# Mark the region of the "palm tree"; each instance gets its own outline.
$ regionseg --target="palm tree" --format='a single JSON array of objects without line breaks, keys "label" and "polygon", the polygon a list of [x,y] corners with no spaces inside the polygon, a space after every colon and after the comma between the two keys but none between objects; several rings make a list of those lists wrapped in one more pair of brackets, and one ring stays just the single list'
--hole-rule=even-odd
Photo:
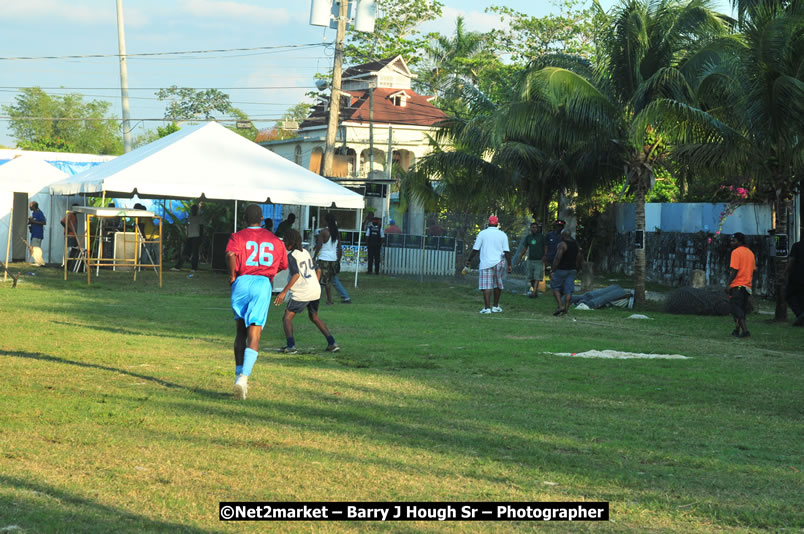
[{"label": "palm tree", "polygon": [[[508,120],[509,135],[519,132],[530,132],[537,146],[549,146],[558,142],[568,152],[561,157],[569,157],[571,153],[586,154],[585,161],[576,164],[589,180],[610,181],[625,174],[629,194],[635,197],[636,232],[645,233],[645,197],[654,184],[656,167],[664,164],[664,140],[659,131],[650,124],[643,112],[652,101],[671,96],[680,101],[689,101],[693,95],[682,73],[685,63],[701,63],[698,51],[730,30],[731,20],[710,10],[708,0],[692,0],[686,4],[673,0],[624,0],[609,17],[609,24],[601,40],[602,64],[596,72],[590,73],[559,66],[535,65],[527,75],[523,94],[531,100],[545,103],[546,113],[532,112]],[[636,302],[643,303],[645,299],[645,248],[636,248],[634,268]],[[585,183],[584,176],[575,176],[575,183]]]},{"label": "palm tree", "polygon": [[[710,57],[709,62],[692,79],[696,105],[670,98],[655,101],[648,112],[655,117],[662,117],[665,130],[675,144],[672,156],[689,167],[708,170],[723,176],[747,176],[753,181],[751,188],[759,198],[764,198],[773,203],[778,233],[786,233],[786,217],[794,191],[804,172],[804,10],[800,2],[739,2],[742,35]],[[776,258],[776,320],[786,319],[782,277],[786,264],[786,258]]]}]

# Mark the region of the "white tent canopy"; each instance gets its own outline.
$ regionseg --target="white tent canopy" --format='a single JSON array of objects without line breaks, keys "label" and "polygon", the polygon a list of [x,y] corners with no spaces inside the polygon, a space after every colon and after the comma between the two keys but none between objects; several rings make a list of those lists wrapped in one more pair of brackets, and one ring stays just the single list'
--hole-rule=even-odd
[{"label": "white tent canopy", "polygon": [[216,123],[209,123],[185,127],[179,131],[53,185],[49,189],[55,194],[99,194],[105,192],[107,197],[130,197],[136,194],[142,198],[205,198],[209,200],[241,200],[262,203],[317,206],[360,209],[364,206],[363,197],[292,162],[252,142]]},{"label": "white tent canopy", "polygon": [[[61,262],[63,246],[51,247],[51,241],[63,239],[63,233],[58,223],[66,208],[66,199],[54,206],[47,187],[53,183],[63,180],[67,175],[57,168],[41,159],[26,154],[15,158],[0,166],[0,259],[6,261],[16,258],[21,259],[25,257],[26,246],[19,237],[29,240],[29,231],[27,221],[30,214],[28,203],[35,200],[47,219],[42,246],[46,262]],[[10,216],[13,207],[13,222]],[[8,247],[9,257],[5,256]],[[50,254],[55,250],[55,256]],[[11,233],[9,242],[9,228]]]}]

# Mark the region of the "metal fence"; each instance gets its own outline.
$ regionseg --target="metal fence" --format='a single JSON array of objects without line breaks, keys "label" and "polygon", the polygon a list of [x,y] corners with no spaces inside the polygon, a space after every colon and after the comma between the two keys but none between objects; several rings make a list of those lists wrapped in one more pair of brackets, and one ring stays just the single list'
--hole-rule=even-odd
[{"label": "metal fence", "polygon": [[[463,254],[463,241],[450,237],[446,237],[404,234],[387,234],[381,252],[380,272],[391,275],[453,276],[456,272],[456,256]],[[359,249],[356,245],[343,245],[344,252],[341,264],[341,270],[347,272],[354,272],[356,264],[360,272],[367,272],[367,248],[361,245]]]}]

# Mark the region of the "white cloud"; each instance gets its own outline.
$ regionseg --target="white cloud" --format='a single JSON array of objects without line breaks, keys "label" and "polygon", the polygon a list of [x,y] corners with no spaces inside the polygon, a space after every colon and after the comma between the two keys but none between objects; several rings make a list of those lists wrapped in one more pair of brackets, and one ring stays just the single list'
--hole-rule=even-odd
[{"label": "white cloud", "polygon": [[235,19],[241,19],[252,23],[257,22],[274,26],[289,23],[292,17],[286,8],[269,8],[236,1],[218,0],[184,0],[181,4],[183,13],[202,18]]}]

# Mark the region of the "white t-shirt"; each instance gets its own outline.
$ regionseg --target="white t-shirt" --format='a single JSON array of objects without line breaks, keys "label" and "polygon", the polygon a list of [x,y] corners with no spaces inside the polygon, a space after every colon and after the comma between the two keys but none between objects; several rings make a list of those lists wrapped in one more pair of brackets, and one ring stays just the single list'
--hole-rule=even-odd
[{"label": "white t-shirt", "polygon": [[338,257],[338,248],[337,248],[339,244],[336,236],[330,236],[330,238],[327,242],[323,243],[319,251],[318,259],[325,261],[337,261]]},{"label": "white t-shirt", "polygon": [[479,233],[474,243],[473,250],[478,250],[480,259],[479,269],[488,269],[497,265],[500,261],[504,259],[504,253],[510,251],[507,235],[497,227],[491,226]]},{"label": "white t-shirt", "polygon": [[289,292],[291,299],[300,302],[308,302],[320,299],[321,290],[312,259],[309,253],[305,250],[295,250],[288,253],[289,275],[289,279],[298,273],[299,277],[291,287]]}]

